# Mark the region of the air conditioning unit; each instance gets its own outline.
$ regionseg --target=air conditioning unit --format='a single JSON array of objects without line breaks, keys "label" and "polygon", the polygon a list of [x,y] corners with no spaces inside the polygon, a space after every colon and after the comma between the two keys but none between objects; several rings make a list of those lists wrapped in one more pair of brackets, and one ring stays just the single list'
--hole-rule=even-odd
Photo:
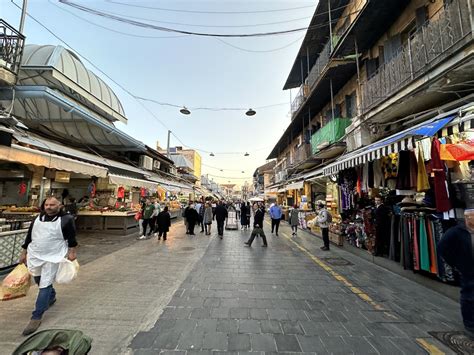
[{"label": "air conditioning unit", "polygon": [[144,169],[149,170],[153,170],[153,159],[150,157],[145,155],[141,155],[139,159],[139,166]]},{"label": "air conditioning unit", "polygon": [[159,170],[160,169],[161,163],[159,160],[153,160],[153,169]]}]

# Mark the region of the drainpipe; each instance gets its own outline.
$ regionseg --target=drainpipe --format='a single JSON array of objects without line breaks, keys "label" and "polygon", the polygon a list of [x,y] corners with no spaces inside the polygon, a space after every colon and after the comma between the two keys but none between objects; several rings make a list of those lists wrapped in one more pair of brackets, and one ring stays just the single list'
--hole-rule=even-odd
[{"label": "drainpipe", "polygon": [[332,24],[331,7],[331,0],[328,0],[328,11],[329,23],[330,45],[330,52],[331,54],[333,50],[332,35]]}]

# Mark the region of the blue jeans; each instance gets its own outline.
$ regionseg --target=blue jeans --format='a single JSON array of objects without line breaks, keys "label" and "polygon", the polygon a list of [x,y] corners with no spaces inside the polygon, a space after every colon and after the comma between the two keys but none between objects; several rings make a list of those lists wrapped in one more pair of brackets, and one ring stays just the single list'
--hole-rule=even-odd
[{"label": "blue jeans", "polygon": [[[35,309],[32,313],[31,319],[36,320],[40,320],[45,311],[49,308],[50,304],[55,300],[56,296],[56,292],[52,285],[45,288],[40,288],[36,301]],[[36,284],[39,285],[40,280],[40,276],[35,276],[34,279]]]},{"label": "blue jeans", "polygon": [[471,235],[466,229],[461,226],[457,226],[449,229],[445,234],[438,244],[438,252],[447,263],[458,270],[461,275],[461,286],[460,299],[461,311],[464,325],[467,330],[474,332],[474,255],[472,254]]}]

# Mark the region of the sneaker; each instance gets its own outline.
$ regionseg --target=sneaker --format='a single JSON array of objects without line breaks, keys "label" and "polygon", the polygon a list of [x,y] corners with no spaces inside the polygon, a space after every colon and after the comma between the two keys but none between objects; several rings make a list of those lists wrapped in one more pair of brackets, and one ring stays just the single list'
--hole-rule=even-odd
[{"label": "sneaker", "polygon": [[138,239],[140,240],[144,240],[148,238],[144,235],[140,236]]},{"label": "sneaker", "polygon": [[329,251],[330,249],[327,247],[322,247],[321,250],[325,251]]},{"label": "sneaker", "polygon": [[41,324],[41,320],[37,320],[31,319],[26,327],[23,331],[22,334],[25,336],[29,335],[33,333],[38,329]]},{"label": "sneaker", "polygon": [[49,302],[49,304],[48,308],[52,307],[56,302],[56,298],[55,298]]},{"label": "sneaker", "polygon": [[252,246],[247,242],[244,242],[244,245],[248,247]]},{"label": "sneaker", "polygon": [[279,236],[277,232],[276,235],[277,236]]}]

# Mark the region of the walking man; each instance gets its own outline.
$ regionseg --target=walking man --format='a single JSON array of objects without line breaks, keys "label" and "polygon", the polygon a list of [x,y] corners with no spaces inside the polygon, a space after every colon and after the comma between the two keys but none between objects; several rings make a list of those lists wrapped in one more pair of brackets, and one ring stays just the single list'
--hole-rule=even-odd
[{"label": "walking man", "polygon": [[257,228],[255,227],[259,226],[263,228],[263,223],[265,211],[265,210],[263,206],[264,205],[258,204],[254,215],[254,228]]},{"label": "walking man", "polygon": [[297,230],[299,223],[299,215],[298,206],[296,205],[295,204],[293,208],[289,213],[289,222],[291,226],[292,230],[292,236],[296,236],[297,234]]},{"label": "walking man", "polygon": [[262,247],[266,247],[268,246],[266,237],[262,227],[259,225],[255,225],[250,238],[247,242],[244,243],[246,246],[251,247],[251,243],[252,244],[255,237],[260,236],[262,239],[263,243]]},{"label": "walking man", "polygon": [[282,210],[278,203],[276,202],[270,209],[271,224],[272,226],[271,233],[276,232],[276,236],[278,236],[278,232],[281,219],[282,215]]},{"label": "walking man", "polygon": [[158,240],[160,240],[162,236],[164,241],[168,240],[167,239],[167,232],[168,232],[171,225],[171,219],[170,215],[168,211],[168,206],[165,206],[163,211],[159,213],[157,217],[158,231]]},{"label": "walking man", "polygon": [[199,215],[194,206],[195,205],[191,203],[188,209],[186,210],[185,215],[186,220],[188,224],[188,229],[189,235],[195,235],[194,232],[195,225],[198,223],[199,219]]},{"label": "walking man", "polygon": [[460,296],[461,311],[466,335],[474,341],[474,209],[465,210],[465,226],[459,225],[453,227],[447,230],[443,237],[438,244],[438,252],[447,263],[458,270],[461,275],[461,287]]},{"label": "walking man", "polygon": [[[145,207],[143,211],[143,234],[139,239],[141,240],[146,239],[153,233],[152,222],[152,217],[154,213],[155,209],[154,203],[153,205],[150,200],[151,199],[147,199],[145,203]],[[150,231],[147,235],[147,230],[149,226],[150,227]]]},{"label": "walking man", "polygon": [[26,263],[31,274],[33,275],[35,282],[39,287],[39,292],[36,301],[35,308],[32,314],[31,320],[23,332],[25,336],[33,333],[39,328],[44,312],[56,302],[56,292],[53,285],[60,263],[66,257],[72,261],[76,259],[76,233],[74,217],[61,211],[61,206],[59,200],[54,197],[48,197],[45,202],[44,209],[30,226],[25,240],[19,262]]},{"label": "walking man", "polygon": [[220,200],[214,212],[214,216],[217,222],[217,224],[218,234],[221,239],[223,238],[224,226],[225,220],[226,220],[228,216],[228,212],[221,201]]},{"label": "walking man", "polygon": [[324,203],[321,201],[318,203],[319,211],[317,218],[317,221],[321,229],[322,233],[323,241],[324,245],[320,248],[325,251],[329,251],[330,250],[329,245],[329,225],[332,221],[332,217],[329,212],[326,208]]}]

